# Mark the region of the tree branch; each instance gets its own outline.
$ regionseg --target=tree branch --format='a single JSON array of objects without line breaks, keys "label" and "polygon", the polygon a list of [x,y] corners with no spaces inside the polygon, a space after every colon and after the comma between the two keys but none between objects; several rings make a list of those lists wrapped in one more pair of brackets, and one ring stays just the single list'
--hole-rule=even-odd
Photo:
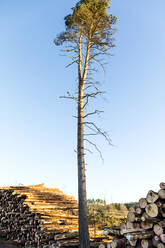
[{"label": "tree branch", "polygon": [[103,136],[105,138],[109,145],[112,145],[111,140],[109,136],[106,132],[103,131],[98,127],[97,126],[95,123],[91,122],[85,122],[83,123],[87,126],[90,125],[94,127],[94,131],[95,129],[98,133],[99,134]]},{"label": "tree branch", "polygon": [[84,98],[89,97],[87,98],[91,97],[95,98],[96,96],[104,93],[105,92],[99,91],[91,93],[87,93],[82,97]]},{"label": "tree branch", "polygon": [[89,113],[85,115],[84,114],[84,118],[85,118],[91,115],[97,114],[100,115],[98,114],[105,112],[103,111],[96,110],[93,112]]},{"label": "tree branch", "polygon": [[89,153],[93,154],[93,152],[89,149],[85,148],[83,149],[89,152]]},{"label": "tree branch", "polygon": [[60,98],[71,99],[76,101],[77,102],[78,102],[78,98],[72,95],[68,92],[67,91],[68,96],[60,96]]},{"label": "tree branch", "polygon": [[95,147],[95,148],[99,154],[102,161],[104,164],[104,160],[102,154],[100,150],[95,143],[94,143],[87,139],[84,139],[84,141],[86,141],[90,144]]}]

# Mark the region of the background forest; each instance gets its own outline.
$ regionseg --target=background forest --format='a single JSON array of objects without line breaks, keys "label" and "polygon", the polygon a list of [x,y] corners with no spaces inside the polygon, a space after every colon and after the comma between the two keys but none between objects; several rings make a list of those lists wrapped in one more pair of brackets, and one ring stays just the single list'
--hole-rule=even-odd
[{"label": "background forest", "polygon": [[107,204],[105,200],[99,199],[89,199],[87,203],[88,203],[88,217],[89,225],[93,226],[92,227],[96,226],[102,228],[107,226],[111,226],[118,225],[121,223],[126,221],[127,215],[130,208],[136,208],[138,207],[138,203],[137,202],[123,203],[115,203]]}]

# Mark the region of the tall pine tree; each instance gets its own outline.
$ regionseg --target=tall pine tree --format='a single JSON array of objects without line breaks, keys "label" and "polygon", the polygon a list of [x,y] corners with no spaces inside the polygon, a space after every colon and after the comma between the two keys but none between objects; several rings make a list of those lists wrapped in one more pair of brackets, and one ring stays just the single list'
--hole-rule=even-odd
[{"label": "tall pine tree", "polygon": [[102,94],[94,80],[91,80],[91,75],[97,71],[97,64],[103,66],[102,61],[103,57],[109,54],[109,50],[114,46],[113,41],[113,25],[116,24],[117,18],[111,14],[108,13],[108,9],[110,5],[110,0],[80,0],[72,10],[72,13],[65,17],[65,31],[59,34],[55,40],[55,45],[65,45],[65,54],[73,61],[68,65],[77,64],[78,70],[78,76],[77,95],[68,94],[65,98],[70,98],[76,101],[78,110],[77,117],[77,153],[78,175],[78,192],[79,214],[79,234],[80,248],[90,248],[88,225],[87,212],[86,186],[85,163],[85,152],[84,141],[96,148],[100,153],[100,151],[96,145],[84,136],[84,127],[88,128],[92,133],[89,135],[103,135],[110,144],[110,140],[106,133],[101,130],[94,122],[86,121],[89,116],[98,114],[102,111],[95,110],[89,113],[85,112],[90,99],[96,98],[97,96]]}]

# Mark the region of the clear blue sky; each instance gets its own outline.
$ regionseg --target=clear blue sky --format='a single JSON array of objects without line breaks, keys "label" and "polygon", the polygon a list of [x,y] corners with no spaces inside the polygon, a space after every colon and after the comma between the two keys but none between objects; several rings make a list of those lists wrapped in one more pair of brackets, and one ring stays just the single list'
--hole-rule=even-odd
[{"label": "clear blue sky", "polygon": [[[75,119],[71,117],[75,114],[76,108],[73,103],[58,98],[68,90],[74,90],[76,86],[75,77],[75,68],[65,69],[66,59],[59,56],[59,50],[53,45],[53,40],[59,32],[64,30],[63,17],[67,14],[77,1],[70,0],[64,1],[46,0],[0,0],[0,114],[0,163],[1,167],[0,180],[0,185],[16,185],[20,183],[26,185],[44,183],[48,186],[57,187],[69,194],[77,195],[77,176],[76,155],[74,151],[76,144],[76,126]],[[100,100],[95,105],[106,111],[99,123],[110,132],[114,147],[109,147],[101,138],[97,144],[101,146],[105,161],[102,163],[97,153],[88,156],[87,179],[88,198],[104,198],[109,202],[135,201],[144,196],[149,189],[158,190],[159,183],[165,180],[165,62],[165,34],[164,29],[165,19],[164,15],[165,7],[165,1],[143,0],[136,1],[128,0],[112,0],[112,6],[111,10],[119,19],[116,36],[116,47],[113,51],[114,56],[109,60],[104,88],[107,92],[105,101]]]}]

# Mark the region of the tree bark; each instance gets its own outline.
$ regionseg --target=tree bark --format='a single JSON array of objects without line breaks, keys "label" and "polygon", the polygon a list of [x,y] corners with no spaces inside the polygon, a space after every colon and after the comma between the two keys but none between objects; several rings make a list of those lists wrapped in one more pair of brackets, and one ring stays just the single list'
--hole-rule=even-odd
[{"label": "tree bark", "polygon": [[[79,66],[78,70],[79,76],[79,87],[78,92],[79,90],[78,97],[78,117],[77,138],[77,152],[78,172],[78,195],[79,215],[79,236],[80,248],[89,248],[90,246],[89,233],[88,226],[87,207],[86,186],[85,164],[84,145],[84,108],[83,104],[84,88],[84,84],[86,76],[86,72],[88,64],[89,54],[88,55],[87,53],[85,66],[83,76],[82,78],[81,73],[81,37],[80,35],[79,44]],[[88,50],[87,48],[87,52],[89,52]]]},{"label": "tree bark", "polygon": [[78,198],[79,208],[79,234],[80,248],[88,248],[90,247],[89,236],[88,226],[87,209],[86,189],[86,182],[85,167],[84,148],[84,139],[83,120],[84,113],[83,108],[83,86],[81,82],[80,83],[79,88],[79,92],[78,111],[78,133],[77,138],[78,136],[77,149],[78,169],[78,194],[79,200]]}]

